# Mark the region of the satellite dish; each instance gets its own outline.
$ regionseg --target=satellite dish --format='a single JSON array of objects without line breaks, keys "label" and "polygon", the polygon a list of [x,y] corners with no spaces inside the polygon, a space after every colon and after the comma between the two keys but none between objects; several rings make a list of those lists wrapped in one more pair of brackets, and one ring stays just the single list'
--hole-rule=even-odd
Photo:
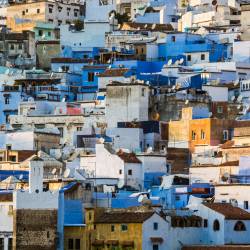
[{"label": "satellite dish", "polygon": [[238,96],[237,101],[240,102],[241,102],[243,98],[240,94],[240,96]]},{"label": "satellite dish", "polygon": [[98,141],[100,144],[104,144],[105,141],[104,138],[101,137]]},{"label": "satellite dish", "polygon": [[235,96],[232,96],[231,99],[231,101],[234,101],[235,100]]},{"label": "satellite dish", "polygon": [[144,26],[145,30],[148,26],[146,23]]},{"label": "satellite dish", "polygon": [[242,106],[240,104],[239,106],[238,104],[237,109],[240,110]]},{"label": "satellite dish", "polygon": [[156,24],[153,24],[152,26],[152,30],[154,30],[156,28]]},{"label": "satellite dish", "polygon": [[64,172],[63,176],[65,177],[63,178],[68,178],[70,174],[70,169],[66,169]]},{"label": "satellite dish", "polygon": [[139,195],[138,200],[139,204],[140,203],[143,201],[144,197],[144,195]]},{"label": "satellite dish", "polygon": [[153,151],[152,147],[148,147],[146,152],[148,153],[152,153]]},{"label": "satellite dish", "polygon": [[168,61],[167,65],[170,66],[172,65],[172,59],[168,60]]},{"label": "satellite dish", "polygon": [[55,175],[57,170],[58,169],[54,168],[51,173],[54,175]]},{"label": "satellite dish", "polygon": [[19,179],[20,180],[24,179],[23,178],[23,174],[20,174]]},{"label": "satellite dish", "polygon": [[179,60],[176,60],[175,63],[175,65],[179,65]]},{"label": "satellite dish", "polygon": [[189,100],[186,100],[185,102],[186,106],[189,102]]},{"label": "satellite dish", "polygon": [[179,61],[179,64],[183,64],[184,63],[184,59],[182,57]]},{"label": "satellite dish", "polygon": [[213,0],[212,3],[213,6],[217,5],[217,0]]}]

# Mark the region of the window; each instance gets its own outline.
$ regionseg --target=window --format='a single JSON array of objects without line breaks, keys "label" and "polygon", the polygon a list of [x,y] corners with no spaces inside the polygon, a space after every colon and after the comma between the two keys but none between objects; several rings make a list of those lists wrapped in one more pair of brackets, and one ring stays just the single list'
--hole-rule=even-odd
[{"label": "window", "polygon": [[159,250],[159,246],[156,244],[153,245],[153,250]]},{"label": "window", "polygon": [[43,34],[43,30],[39,30],[38,33],[39,36],[42,36]]},{"label": "window", "polygon": [[0,238],[0,249],[3,250],[4,250],[4,238]]},{"label": "window", "polygon": [[132,170],[130,168],[128,171],[128,175],[132,175]]},{"label": "window", "polygon": [[94,82],[94,72],[88,72],[88,81],[90,82]]},{"label": "window", "polygon": [[223,140],[228,140],[228,130],[224,130],[223,133]]},{"label": "window", "polygon": [[115,225],[111,225],[111,232],[114,232],[115,230]]},{"label": "window", "polygon": [[5,120],[6,124],[9,123],[9,114],[6,114],[5,116]]},{"label": "window", "polygon": [[217,109],[217,113],[223,113],[223,107],[222,106],[218,106]]},{"label": "window", "polygon": [[192,132],[192,140],[195,140],[196,138],[196,134],[193,130]]},{"label": "window", "polygon": [[246,229],[245,224],[241,221],[237,221],[234,227],[234,231],[246,231]]},{"label": "window", "polygon": [[205,133],[202,129],[201,131],[201,139],[204,140],[205,138]]},{"label": "window", "polygon": [[10,102],[10,100],[9,96],[6,96],[5,99],[5,104],[9,104]]},{"label": "window", "polygon": [[14,49],[14,44],[11,44],[10,46],[10,50],[14,50],[15,48]]},{"label": "window", "polygon": [[208,227],[208,220],[206,219],[204,219],[203,223],[205,224],[203,224],[205,228]]},{"label": "window", "polygon": [[53,19],[48,19],[49,24],[50,23],[53,23],[54,22]]},{"label": "window", "polygon": [[127,231],[128,229],[127,225],[126,224],[122,224],[121,227],[121,231]]},{"label": "window", "polygon": [[12,238],[8,238],[8,250],[12,250],[13,244],[13,239]]},{"label": "window", "polygon": [[80,243],[80,239],[75,239],[75,250],[80,250],[81,244]]},{"label": "window", "polygon": [[216,219],[213,224],[213,230],[215,231],[219,231],[220,229],[220,225],[218,220]]},{"label": "window", "polygon": [[22,15],[25,15],[25,11],[22,11]]},{"label": "window", "polygon": [[51,31],[48,31],[48,36],[51,37]]},{"label": "window", "polygon": [[37,9],[37,14],[41,13],[40,12],[40,9]]},{"label": "window", "polygon": [[19,44],[18,45],[18,49],[21,50],[22,50],[23,47],[21,43]]},{"label": "window", "polygon": [[50,238],[50,234],[48,230],[47,233],[47,238]]},{"label": "window", "polygon": [[16,156],[12,155],[13,156],[9,156],[9,161],[14,162],[16,162]]},{"label": "window", "polygon": [[142,91],[141,94],[143,98],[145,95],[145,88],[142,88]]},{"label": "window", "polygon": [[187,55],[187,61],[191,61],[191,55]]},{"label": "window", "polygon": [[144,53],[144,49],[142,47],[141,49],[141,53],[143,54]]},{"label": "window", "polygon": [[12,149],[12,145],[11,144],[7,144],[6,147],[7,150],[11,150]]},{"label": "window", "polygon": [[180,196],[178,195],[176,195],[175,198],[176,201],[179,201],[180,200]]},{"label": "window", "polygon": [[249,207],[248,201],[244,201],[244,209],[248,209]]},{"label": "window", "polygon": [[176,41],[176,37],[174,36],[172,36],[171,39],[172,42],[175,42]]},{"label": "window", "polygon": [[205,60],[205,54],[201,54],[201,60]]},{"label": "window", "polygon": [[122,174],[122,170],[120,168],[119,173],[120,174]]},{"label": "window", "polygon": [[92,219],[92,213],[90,211],[88,214],[88,220],[91,221]]},{"label": "window", "polygon": [[77,127],[77,131],[82,131],[82,127]]},{"label": "window", "polygon": [[49,8],[49,13],[53,13],[53,9],[51,8]]},{"label": "window", "polygon": [[69,250],[73,250],[74,246],[74,244],[73,239],[68,239],[68,248]]},{"label": "window", "polygon": [[26,13],[28,13],[28,9],[26,9]]},{"label": "window", "polygon": [[154,230],[158,230],[158,223],[156,222],[154,222],[153,225]]},{"label": "window", "polygon": [[62,21],[60,20],[58,20],[58,25],[59,27],[62,23]]},{"label": "window", "polygon": [[74,12],[74,17],[77,17],[78,15],[78,14],[75,10]]}]

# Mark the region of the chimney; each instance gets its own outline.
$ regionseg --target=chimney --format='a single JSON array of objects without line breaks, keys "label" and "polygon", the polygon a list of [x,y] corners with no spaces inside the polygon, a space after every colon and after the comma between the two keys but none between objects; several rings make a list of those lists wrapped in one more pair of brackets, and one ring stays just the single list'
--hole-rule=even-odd
[{"label": "chimney", "polygon": [[30,160],[29,165],[29,193],[38,193],[43,192],[43,160],[36,155]]}]

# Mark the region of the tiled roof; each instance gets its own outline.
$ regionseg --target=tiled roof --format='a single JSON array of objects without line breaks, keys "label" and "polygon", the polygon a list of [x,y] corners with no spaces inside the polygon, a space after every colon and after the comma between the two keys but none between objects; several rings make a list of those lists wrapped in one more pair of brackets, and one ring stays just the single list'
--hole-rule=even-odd
[{"label": "tiled roof", "polygon": [[220,166],[239,166],[239,161],[227,161],[229,162],[225,162],[219,165]]},{"label": "tiled roof", "polygon": [[115,68],[111,69],[107,69],[102,73],[101,73],[97,76],[102,77],[115,77],[124,76],[125,73],[128,72],[129,69],[125,68]]},{"label": "tiled roof", "polygon": [[154,213],[153,211],[139,212],[131,211],[125,212],[127,211],[113,211],[109,212],[105,212],[98,215],[95,219],[95,223],[138,223],[142,223],[153,215]]},{"label": "tiled roof", "polygon": [[241,127],[239,128],[234,128],[234,136],[237,137],[246,136],[250,136],[250,127]]},{"label": "tiled roof", "polygon": [[232,206],[231,204],[227,203],[203,203],[205,206],[225,216],[225,219],[234,220],[250,220],[250,213],[249,213],[242,209],[238,207]]},{"label": "tiled roof", "polygon": [[11,193],[4,192],[0,192],[0,202],[6,202],[13,201],[13,194]]},{"label": "tiled roof", "polygon": [[223,149],[232,148],[230,147],[234,146],[234,141],[230,140],[228,141],[227,141],[219,147]]},{"label": "tiled roof", "polygon": [[212,246],[201,245],[197,245],[195,246],[184,246],[183,245],[182,250],[241,250],[239,249],[246,250],[250,250],[250,246],[248,245],[228,245]]},{"label": "tiled roof", "polygon": [[137,158],[135,153],[128,153],[124,152],[121,150],[120,149],[117,153],[117,154],[124,162],[129,163],[141,163],[141,161]]},{"label": "tiled roof", "polygon": [[137,23],[127,22],[122,24],[120,30],[144,30],[161,31],[173,31],[173,28],[171,24],[163,24],[141,23]]}]

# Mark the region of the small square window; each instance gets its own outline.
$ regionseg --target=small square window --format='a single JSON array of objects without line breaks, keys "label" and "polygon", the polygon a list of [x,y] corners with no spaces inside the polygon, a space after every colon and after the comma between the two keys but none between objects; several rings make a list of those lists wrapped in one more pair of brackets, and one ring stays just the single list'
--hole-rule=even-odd
[{"label": "small square window", "polygon": [[201,60],[205,60],[205,54],[201,54]]},{"label": "small square window", "polygon": [[120,176],[122,174],[122,170],[120,168],[119,172]]},{"label": "small square window", "polygon": [[187,61],[191,61],[191,55],[187,55]]},{"label": "small square window", "polygon": [[37,14],[41,13],[40,12],[40,9],[37,9]]},{"label": "small square window", "polygon": [[25,15],[25,11],[22,11],[22,15]]},{"label": "small square window", "polygon": [[111,232],[114,232],[115,230],[115,225],[111,225]]},{"label": "small square window", "polygon": [[154,230],[158,230],[158,223],[156,222],[154,222],[153,226]]},{"label": "small square window", "polygon": [[122,224],[121,227],[121,231],[127,231],[128,230],[128,226],[126,224]]},{"label": "small square window", "polygon": [[48,31],[48,37],[51,37],[51,31]]},{"label": "small square window", "polygon": [[53,9],[51,8],[49,8],[49,13],[53,13]]},{"label": "small square window", "polygon": [[174,36],[172,36],[171,39],[172,42],[175,42],[176,41],[176,37]]},{"label": "small square window", "polygon": [[43,36],[43,30],[39,30],[38,33],[39,36]]},{"label": "small square window", "polygon": [[223,113],[223,107],[222,106],[218,106],[217,109],[217,113],[221,113],[219,114]]},{"label": "small square window", "polygon": [[132,175],[132,170],[130,168],[128,171],[128,175]]}]

